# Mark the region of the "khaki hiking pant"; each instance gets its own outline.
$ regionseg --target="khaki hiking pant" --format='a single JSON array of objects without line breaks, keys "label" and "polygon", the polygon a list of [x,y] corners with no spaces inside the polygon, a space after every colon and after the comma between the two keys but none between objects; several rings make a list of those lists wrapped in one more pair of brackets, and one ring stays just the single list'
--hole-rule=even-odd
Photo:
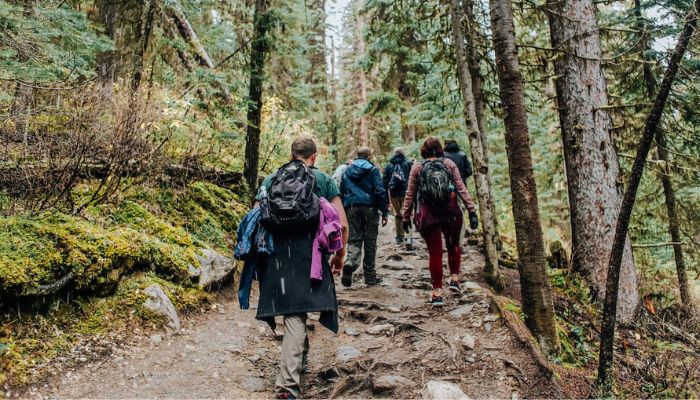
[{"label": "khaki hiking pant", "polygon": [[298,398],[300,395],[300,377],[302,372],[303,366],[304,353],[308,350],[307,327],[306,326],[307,314],[293,314],[284,316],[284,334],[282,344],[279,375],[278,373],[275,386],[277,394],[287,392]]},{"label": "khaki hiking pant", "polygon": [[396,237],[403,239],[405,234],[403,230],[403,224],[401,212],[404,200],[404,197],[391,197],[391,205],[394,211],[394,217]]},{"label": "khaki hiking pant", "polygon": [[379,221],[379,215],[374,207],[351,206],[345,209],[349,225],[349,235],[347,255],[343,273],[352,275],[359,267],[362,264],[364,272],[365,283],[372,284],[376,279],[376,271],[375,267]]}]

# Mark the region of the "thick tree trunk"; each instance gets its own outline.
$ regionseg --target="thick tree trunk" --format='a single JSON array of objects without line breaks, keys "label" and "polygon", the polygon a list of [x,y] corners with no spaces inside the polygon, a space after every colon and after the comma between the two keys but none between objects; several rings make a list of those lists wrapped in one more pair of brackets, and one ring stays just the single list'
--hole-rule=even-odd
[{"label": "thick tree trunk", "polygon": [[[610,132],[611,121],[606,111],[608,104],[606,83],[601,64],[601,50],[596,15],[596,9],[593,0],[547,0],[552,47],[560,52],[553,65],[557,75],[556,86],[566,168],[571,218],[573,268],[587,278],[595,301],[601,301],[605,294],[605,282],[614,226],[616,222],[621,200],[621,188],[617,185],[620,172],[616,151]],[[618,311],[622,321],[632,321],[639,300],[635,267],[630,242],[625,240],[619,307]]]},{"label": "thick tree trunk", "polygon": [[[363,69],[360,65],[356,70],[357,88],[357,111],[359,115],[358,127],[359,145],[363,146],[367,146],[369,142],[368,123],[365,113],[365,109],[367,104],[367,79]],[[365,22],[360,10],[362,9],[364,1],[357,1],[355,33],[354,32],[356,57],[360,59],[364,57],[366,50],[365,48],[364,31]]]},{"label": "thick tree trunk", "polygon": [[551,289],[546,269],[543,235],[539,215],[537,192],[533,169],[529,138],[523,81],[519,66],[511,0],[490,0],[490,12],[501,100],[504,114],[506,148],[508,160],[513,212],[515,225],[523,308],[526,324],[536,338],[545,353],[557,354],[560,346],[555,322]]},{"label": "thick tree trunk", "polygon": [[141,17],[139,25],[139,44],[134,64],[134,70],[131,82],[131,88],[134,93],[137,92],[142,80],[145,61],[146,56],[154,23],[157,7],[157,0],[150,0],[143,5],[142,10],[146,10],[145,15]]},{"label": "thick tree trunk", "polygon": [[464,103],[463,109],[465,122],[469,130],[468,136],[472,155],[475,183],[483,232],[485,250],[486,254],[485,277],[489,283],[499,289],[501,285],[498,273],[498,253],[494,239],[495,227],[493,223],[495,216],[489,200],[490,198],[491,185],[488,179],[488,172],[489,166],[485,163],[480,131],[477,119],[472,87],[472,80],[468,65],[458,0],[450,0],[450,12],[452,27],[452,37],[456,60],[457,74]]},{"label": "thick tree trunk", "polygon": [[328,131],[329,124],[328,93],[327,68],[326,58],[325,31],[326,20],[325,5],[325,0],[306,0],[307,9],[308,33],[308,40],[309,48],[308,55],[310,64],[310,68],[307,74],[307,81],[311,90],[311,99],[312,105],[310,118],[314,121],[315,128],[319,133]]},{"label": "thick tree trunk", "polygon": [[685,24],[669,62],[657,95],[645,123],[644,129],[621,206],[609,261],[609,267],[606,285],[606,293],[602,323],[598,373],[596,385],[598,392],[596,397],[612,397],[614,380],[612,371],[614,355],[614,334],[616,322],[618,291],[622,266],[627,239],[628,228],[636,197],[637,190],[643,174],[644,167],[661,119],[666,102],[681,61],[684,55],[691,37],[696,27],[698,17],[700,13],[700,0],[695,0],[693,7],[687,16]]},{"label": "thick tree trunk", "polygon": [[[694,312],[694,306],[690,292],[686,268],[683,254],[682,241],[680,233],[680,225],[676,209],[676,200],[675,191],[670,176],[662,172],[659,176],[663,187],[667,212],[669,220],[669,233],[673,243],[674,256],[679,284],[679,290],[682,304],[687,311]],[[649,36],[647,28],[643,21],[640,0],[634,0],[634,10],[637,21],[637,27],[642,35],[639,42],[640,53],[643,63],[643,77],[647,95],[650,100],[654,100],[656,83],[647,54],[649,47]],[[657,129],[656,139],[658,159],[662,161],[665,165],[669,165],[670,159],[668,152],[666,139],[662,129]]]},{"label": "thick tree trunk", "polygon": [[338,98],[337,94],[336,73],[336,58],[334,40],[332,34],[330,37],[331,48],[330,65],[330,74],[329,78],[330,86],[330,99],[328,106],[330,117],[330,122],[331,144],[333,159],[335,163],[334,165],[338,165],[340,161],[339,154],[338,132],[339,124],[338,108],[337,104]]},{"label": "thick tree trunk", "polygon": [[[199,40],[198,36],[194,30],[177,2],[170,1],[165,3],[166,7],[165,12],[174,24],[181,37],[192,47],[196,59],[200,66],[210,69],[215,69],[215,65],[211,58],[204,47]],[[219,90],[222,98],[226,103],[232,102],[233,98],[227,86],[223,83],[217,80],[215,84]]]},{"label": "thick tree trunk", "polygon": [[247,129],[244,168],[244,175],[251,195],[254,195],[258,182],[259,149],[260,139],[260,128],[262,104],[262,95],[264,79],[265,60],[268,47],[267,39],[267,32],[269,28],[268,0],[256,0],[254,16],[254,30],[251,45],[249,89],[249,94],[247,118]]},{"label": "thick tree trunk", "polygon": [[[464,0],[464,7],[467,24],[466,41],[467,58],[472,82],[472,91],[474,96],[477,124],[479,128],[484,164],[490,166],[487,132],[486,128],[485,107],[486,102],[483,90],[483,80],[481,73],[477,44],[483,37],[474,13],[474,0]],[[495,199],[493,191],[493,181],[490,168],[486,171],[486,177],[488,184],[488,208],[495,211]],[[494,227],[492,240],[496,243],[496,248],[500,251],[502,246],[498,230],[498,222],[495,213],[491,213],[493,218],[492,223]]]}]

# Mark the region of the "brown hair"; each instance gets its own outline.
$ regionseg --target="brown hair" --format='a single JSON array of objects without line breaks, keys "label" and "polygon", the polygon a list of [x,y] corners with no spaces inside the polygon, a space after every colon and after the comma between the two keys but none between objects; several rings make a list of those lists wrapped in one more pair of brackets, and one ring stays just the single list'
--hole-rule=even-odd
[{"label": "brown hair", "polygon": [[438,157],[443,157],[444,154],[442,145],[439,139],[434,136],[426,138],[420,149],[420,153],[423,158]]},{"label": "brown hair", "polygon": [[369,159],[370,156],[371,158],[372,153],[370,148],[365,146],[362,146],[357,149],[357,157],[363,159]]},{"label": "brown hair", "polygon": [[311,137],[307,136],[303,136],[296,139],[292,142],[291,148],[291,152],[292,158],[297,159],[307,159],[313,155],[317,153],[317,149],[315,141]]}]

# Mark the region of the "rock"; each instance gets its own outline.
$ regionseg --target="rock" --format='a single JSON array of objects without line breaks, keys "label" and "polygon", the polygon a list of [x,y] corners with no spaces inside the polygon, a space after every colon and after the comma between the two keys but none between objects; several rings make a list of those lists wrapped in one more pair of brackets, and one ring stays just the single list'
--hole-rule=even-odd
[{"label": "rock", "polygon": [[344,330],[345,334],[351,336],[357,336],[361,333],[359,331],[352,327],[345,327]]},{"label": "rock", "polygon": [[427,382],[421,394],[423,399],[434,400],[469,400],[470,398],[462,391],[460,387],[452,383],[443,381],[431,381],[433,380]]},{"label": "rock", "polygon": [[343,345],[345,346],[340,346],[337,350],[336,354],[337,358],[340,362],[346,362],[352,359],[359,357],[363,353],[355,347],[347,345]]},{"label": "rock", "polygon": [[219,283],[232,273],[236,267],[235,260],[225,256],[215,250],[200,248],[196,257],[199,262],[199,267],[192,266],[188,266],[188,271],[191,278],[197,278],[198,285],[202,288],[207,288],[216,283]]},{"label": "rock", "polygon": [[500,316],[492,314],[489,314],[485,316],[483,321],[486,322],[494,322],[500,318]]},{"label": "rock", "polygon": [[449,312],[448,315],[451,317],[458,318],[463,317],[468,314],[473,310],[474,306],[473,304],[466,304],[458,307]]},{"label": "rock", "polygon": [[472,335],[468,334],[463,337],[461,342],[464,348],[471,350],[475,349],[475,337]]},{"label": "rock", "polygon": [[466,281],[461,284],[461,287],[463,291],[474,291],[483,290],[483,289],[478,283],[471,281]]},{"label": "rock", "polygon": [[160,343],[162,340],[162,336],[159,334],[153,334],[155,335],[151,335],[150,338],[151,342],[155,344],[156,343]]},{"label": "rock", "polygon": [[401,308],[397,307],[388,307],[387,309],[388,311],[393,313],[397,313],[401,312]]},{"label": "rock", "polygon": [[382,266],[380,267],[398,271],[402,270],[413,269],[413,267],[409,264],[405,262],[387,260],[380,265]]},{"label": "rock", "polygon": [[256,377],[249,377],[244,380],[243,385],[246,391],[251,392],[262,392],[266,390],[266,386],[264,381],[260,378]]},{"label": "rock", "polygon": [[377,325],[367,328],[366,332],[372,335],[379,335],[387,333],[392,333],[394,330],[394,326],[390,324],[380,324],[382,325]]},{"label": "rock", "polygon": [[390,254],[387,258],[387,260],[402,261],[403,259],[402,255],[394,253],[395,254]]},{"label": "rock", "polygon": [[472,356],[470,356],[465,360],[470,363],[474,363],[476,361],[474,357]]},{"label": "rock", "polygon": [[415,386],[416,383],[413,381],[401,376],[391,375],[386,375],[378,378],[374,381],[373,390],[375,392],[392,392],[397,389],[401,389],[410,387]]},{"label": "rock", "polygon": [[239,321],[235,323],[238,328],[245,329],[252,327],[252,324],[248,322],[241,322]]},{"label": "rock", "polygon": [[493,328],[492,323],[485,323],[484,325],[484,329],[488,332],[490,332],[492,329]]},{"label": "rock", "polygon": [[154,284],[145,289],[145,293],[148,297],[144,304],[144,307],[159,315],[165,317],[166,321],[166,331],[176,334],[180,332],[180,321],[176,311],[172,303],[159,284]]}]

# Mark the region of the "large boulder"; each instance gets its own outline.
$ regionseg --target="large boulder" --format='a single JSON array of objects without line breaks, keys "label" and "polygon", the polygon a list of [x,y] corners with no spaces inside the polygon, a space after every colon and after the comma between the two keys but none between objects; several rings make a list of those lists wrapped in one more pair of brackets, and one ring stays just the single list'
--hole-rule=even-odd
[{"label": "large boulder", "polygon": [[174,306],[159,284],[153,284],[145,289],[145,293],[148,297],[144,304],[145,308],[150,310],[156,314],[164,317],[166,321],[165,327],[167,332],[174,334],[180,333],[180,321]]},{"label": "large boulder", "polygon": [[236,267],[235,259],[227,257],[216,251],[211,249],[201,248],[198,252],[197,259],[199,262],[199,266],[190,266],[189,271],[190,277],[195,279],[201,288],[208,288],[215,284],[220,282],[232,274]]},{"label": "large boulder", "polygon": [[434,381],[432,380],[427,382],[421,394],[423,399],[432,400],[470,400],[470,398],[462,391],[460,387],[452,383],[443,381]]}]

